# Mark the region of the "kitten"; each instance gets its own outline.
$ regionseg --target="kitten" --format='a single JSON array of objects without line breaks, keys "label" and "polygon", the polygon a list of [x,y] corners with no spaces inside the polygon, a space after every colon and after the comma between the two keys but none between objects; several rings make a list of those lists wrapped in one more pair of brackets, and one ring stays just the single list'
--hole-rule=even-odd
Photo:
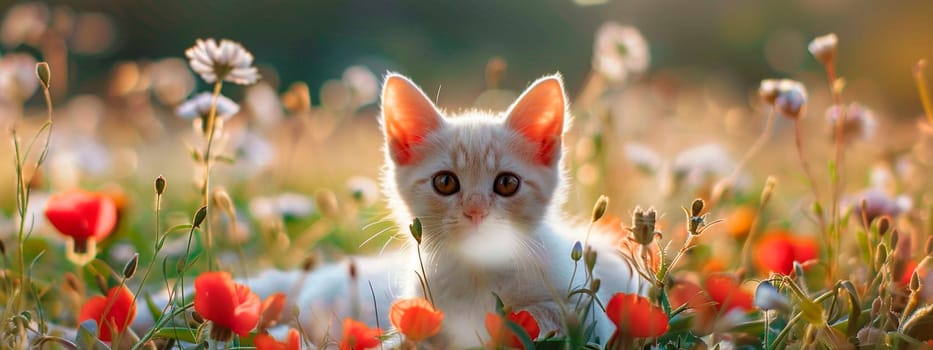
[{"label": "kitten", "polygon": [[[570,118],[560,75],[545,76],[531,85],[504,114],[473,111],[446,117],[414,83],[399,74],[387,75],[382,92],[382,124],[386,141],[383,187],[399,229],[409,241],[399,252],[353,260],[356,279],[348,277],[349,263],[329,265],[310,273],[270,271],[247,281],[261,296],[276,291],[290,291],[289,298],[302,310],[299,319],[315,340],[320,338],[325,328],[339,340],[339,325],[344,316],[352,316],[370,324],[389,328],[388,311],[393,299],[422,295],[422,287],[414,271],[420,271],[415,240],[408,235],[408,226],[417,216],[423,224],[422,252],[424,268],[437,308],[446,314],[441,332],[432,343],[458,349],[480,346],[488,337],[484,323],[486,314],[495,310],[494,293],[515,310],[528,310],[538,320],[542,333],[563,328],[561,308],[573,302],[567,299],[568,289],[584,283],[583,261],[571,282],[574,266],[569,254],[575,241],[585,241],[586,226],[571,226],[559,210],[564,200],[563,135]],[[599,297],[604,303],[616,292],[643,293],[647,285],[630,267],[611,238],[594,231],[587,242],[599,253],[593,276],[602,280]],[[615,327],[599,310],[595,314],[598,338],[606,342]]]}]

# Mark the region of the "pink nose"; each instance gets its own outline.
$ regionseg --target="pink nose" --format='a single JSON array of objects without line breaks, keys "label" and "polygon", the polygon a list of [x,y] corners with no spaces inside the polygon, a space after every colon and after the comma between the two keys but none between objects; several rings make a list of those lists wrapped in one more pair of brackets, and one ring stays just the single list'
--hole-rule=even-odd
[{"label": "pink nose", "polygon": [[482,220],[488,215],[488,210],[481,208],[469,208],[463,212],[465,216],[471,220],[474,224],[478,224]]}]

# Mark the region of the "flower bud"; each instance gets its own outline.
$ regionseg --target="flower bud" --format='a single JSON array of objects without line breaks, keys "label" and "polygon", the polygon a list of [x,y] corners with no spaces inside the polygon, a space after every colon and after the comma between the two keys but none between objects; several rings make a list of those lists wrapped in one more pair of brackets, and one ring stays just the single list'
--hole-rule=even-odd
[{"label": "flower bud", "polygon": [[419,218],[414,218],[413,223],[409,225],[410,231],[413,237],[420,246],[422,241],[422,237],[423,233],[422,224]]},{"label": "flower bud", "polygon": [[162,175],[159,175],[155,180],[155,186],[156,194],[161,196],[164,192],[166,184],[166,181]]},{"label": "flower bud", "polygon": [[597,258],[597,252],[588,246],[584,253],[584,262],[588,271],[592,272],[595,266]]},{"label": "flower bud", "polygon": [[50,88],[50,68],[48,63],[43,61],[36,64],[36,73],[39,80],[44,89],[47,90]]},{"label": "flower bud", "polygon": [[834,63],[836,59],[838,39],[834,32],[826,35],[820,36],[815,38],[809,43],[808,48],[809,52],[822,64],[827,65]]},{"label": "flower bud", "polygon": [[691,208],[691,216],[700,216],[705,205],[704,201],[698,198],[693,201]]},{"label": "flower bud", "polygon": [[583,250],[582,245],[580,241],[576,241],[573,246],[572,248],[571,255],[571,259],[576,262],[580,260],[581,259],[583,254]]},{"label": "flower bud", "polygon": [[133,277],[137,271],[139,258],[139,254],[135,253],[133,257],[127,262],[123,269],[123,275],[124,279],[129,279]]},{"label": "flower bud", "polygon": [[202,224],[206,217],[207,213],[207,208],[206,206],[202,206],[196,213],[192,224],[193,227],[198,228]]},{"label": "flower bud", "polygon": [[602,194],[598,199],[593,209],[591,222],[596,222],[602,217],[603,217],[607,209],[609,198]]}]

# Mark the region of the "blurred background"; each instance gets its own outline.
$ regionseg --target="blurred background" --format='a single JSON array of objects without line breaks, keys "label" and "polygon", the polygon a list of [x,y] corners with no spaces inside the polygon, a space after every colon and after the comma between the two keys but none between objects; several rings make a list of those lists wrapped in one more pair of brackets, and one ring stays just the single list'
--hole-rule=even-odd
[{"label": "blurred background", "polygon": [[[933,4],[920,0],[899,1],[881,6],[871,0],[665,1],[579,0],[504,1],[487,0],[463,1],[269,0],[178,1],[174,0],[86,0],[78,1],[46,1],[52,18],[65,13],[105,17],[78,16],[72,43],[88,47],[69,59],[71,92],[91,91],[105,82],[110,66],[119,61],[177,57],[199,37],[234,38],[255,53],[257,64],[274,68],[277,76],[271,81],[281,88],[294,81],[307,81],[317,101],[320,88],[325,81],[339,77],[346,67],[361,63],[380,75],[388,68],[410,75],[430,92],[443,86],[440,105],[453,108],[467,105],[484,87],[482,71],[489,57],[498,56],[511,63],[503,85],[519,88],[545,73],[560,71],[565,75],[570,91],[580,88],[590,67],[594,31],[606,20],[636,26],[651,44],[652,71],[678,70],[682,79],[703,79],[715,75],[741,87],[752,87],[765,77],[792,76],[821,68],[807,53],[804,45],[813,37],[834,31],[840,38],[840,71],[846,72],[853,92],[862,96],[884,91],[876,106],[910,117],[920,111],[909,70],[918,58],[933,56],[933,47],[924,33],[933,32]],[[3,1],[0,10],[5,12],[19,2]],[[5,51],[22,49],[5,39]]]},{"label": "blurred background", "polygon": [[[48,195],[77,187],[109,194],[121,208],[120,225],[104,244],[102,257],[115,264],[138,250],[147,261],[155,222],[152,181],[161,174],[169,183],[164,199],[163,227],[188,222],[202,201],[198,188],[203,175],[192,154],[204,145],[200,116],[182,112],[195,95],[212,87],[191,71],[184,53],[199,38],[232,39],[252,53],[263,79],[250,87],[226,83],[222,91],[237,107],[226,116],[217,149],[223,160],[212,170],[212,188],[231,197],[233,215],[214,215],[223,236],[221,260],[232,265],[247,255],[292,268],[312,251],[378,251],[394,232],[378,186],[383,160],[377,97],[381,76],[390,69],[411,76],[440,107],[453,111],[474,108],[502,110],[533,80],[556,71],[563,74],[575,119],[565,144],[573,188],[567,212],[584,217],[600,193],[612,198],[611,214],[627,218],[636,205],[660,209],[666,239],[678,237],[681,207],[697,197],[712,199],[715,185],[730,176],[734,186],[715,208],[716,218],[744,215],[739,227],[719,225],[716,230],[732,234],[709,240],[721,256],[734,255],[750,228],[753,209],[768,176],[775,176],[780,188],[759,225],[811,234],[815,229],[810,209],[814,197],[794,142],[801,138],[825,207],[829,207],[829,165],[834,146],[827,111],[833,105],[824,68],[806,49],[812,38],[833,32],[838,36],[837,70],[844,83],[842,103],[854,103],[847,121],[845,180],[841,203],[849,207],[869,191],[893,213],[927,207],[932,200],[928,172],[933,163],[933,129],[917,122],[923,114],[912,71],[920,58],[932,57],[933,5],[927,1],[897,1],[881,6],[870,0],[669,1],[565,0],[515,1],[331,1],[265,1],[85,0],[0,3],[0,125],[27,143],[46,119],[45,99],[35,79],[35,61],[50,62],[54,128],[47,164],[24,170],[34,191],[27,220],[38,237],[56,237],[41,213]],[[807,91],[798,134],[792,118],[779,117],[758,154],[746,154],[766,128],[770,107],[758,98],[759,83],[768,77],[801,80]],[[0,239],[9,239],[19,223],[13,190],[0,197]],[[16,188],[12,151],[0,150],[0,188]],[[55,239],[30,240],[29,254],[63,247]],[[181,256],[185,241],[181,234],[167,254]]]}]

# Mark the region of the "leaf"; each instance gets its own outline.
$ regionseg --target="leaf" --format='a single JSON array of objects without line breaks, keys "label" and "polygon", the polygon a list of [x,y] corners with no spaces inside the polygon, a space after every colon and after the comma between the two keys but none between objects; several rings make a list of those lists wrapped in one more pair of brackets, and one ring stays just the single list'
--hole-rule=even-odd
[{"label": "leaf", "polygon": [[152,297],[150,293],[145,293],[144,296],[147,308],[152,316],[152,319],[155,320],[161,319],[162,315],[161,309],[157,306]]},{"label": "leaf", "polygon": [[913,312],[900,328],[903,333],[918,340],[923,341],[933,340],[933,305],[926,305]]}]

